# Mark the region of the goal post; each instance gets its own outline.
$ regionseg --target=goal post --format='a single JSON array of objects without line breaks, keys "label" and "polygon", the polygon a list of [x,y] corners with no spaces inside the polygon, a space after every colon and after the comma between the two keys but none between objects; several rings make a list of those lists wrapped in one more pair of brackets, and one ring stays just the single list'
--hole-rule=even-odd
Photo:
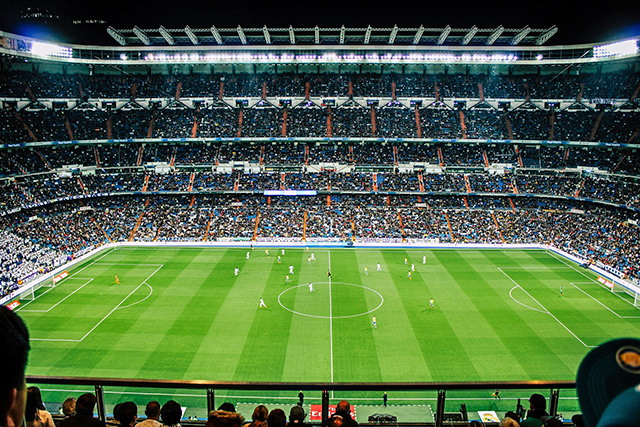
[{"label": "goal post", "polygon": [[59,282],[70,275],[66,270],[46,280],[43,280],[37,283],[35,283],[19,295],[18,298],[20,300],[33,300],[37,297],[35,296],[40,294],[38,291],[43,288],[52,288],[56,286],[58,282]]},{"label": "goal post", "polygon": [[640,307],[640,287],[630,282],[625,280],[613,281],[610,279],[599,276],[597,281],[610,289],[612,293],[623,295],[627,295],[632,302],[635,307]]}]

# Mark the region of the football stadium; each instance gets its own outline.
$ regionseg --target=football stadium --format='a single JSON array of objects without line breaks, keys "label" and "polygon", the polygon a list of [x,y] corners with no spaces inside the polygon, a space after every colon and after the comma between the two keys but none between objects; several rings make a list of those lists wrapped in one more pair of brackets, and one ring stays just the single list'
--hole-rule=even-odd
[{"label": "football stadium", "polygon": [[[282,427],[292,409],[290,423],[336,427],[363,424],[467,426],[477,422],[504,426],[595,425],[614,410],[603,409],[625,388],[640,383],[640,101],[640,37],[567,45],[553,44],[558,28],[364,26],[306,27],[292,24],[284,27],[107,27],[105,44],[63,43],[0,30],[0,303],[15,312],[28,328],[30,349],[25,379],[41,399],[57,424],[80,416],[91,393],[88,415],[114,426],[155,419],[148,402],[159,401],[162,417],[157,425]],[[625,373],[598,366],[608,351]],[[605,402],[586,404],[586,396],[600,386]],[[78,413],[65,412],[68,397],[77,397]],[[631,412],[631,397],[617,413]]]}]

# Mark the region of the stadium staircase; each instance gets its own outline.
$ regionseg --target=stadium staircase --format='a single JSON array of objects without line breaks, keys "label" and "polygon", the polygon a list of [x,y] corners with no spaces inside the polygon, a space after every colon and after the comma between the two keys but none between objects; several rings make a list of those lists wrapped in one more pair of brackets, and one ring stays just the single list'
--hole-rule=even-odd
[{"label": "stadium staircase", "polygon": [[331,138],[332,136],[332,111],[331,107],[328,107],[328,112],[327,116],[326,125],[327,137]]},{"label": "stadium staircase", "polygon": [[419,190],[420,192],[424,192],[423,175],[421,174],[418,175]]},{"label": "stadium staircase", "polygon": [[[516,207],[511,197],[508,198],[508,199],[511,207],[514,212],[516,211]],[[514,187],[515,189],[515,184]]]},{"label": "stadium staircase", "polygon": [[437,148],[439,163],[439,164],[441,167],[444,166],[444,158],[441,147],[439,145]]},{"label": "stadium staircase", "polygon": [[468,139],[467,132],[467,130],[465,120],[465,116],[462,110],[459,110],[459,114],[460,122],[462,133],[462,138],[464,139]]},{"label": "stadium staircase", "polygon": [[202,240],[205,241],[209,240],[208,239],[209,233],[211,226],[212,221],[215,210],[216,209],[212,209],[209,215],[208,221],[206,227],[205,233]]},{"label": "stadium staircase", "polygon": [[218,96],[218,100],[222,100],[224,96],[224,81],[220,81],[219,91]]},{"label": "stadium staircase", "polygon": [[282,137],[286,137],[287,135],[287,125],[288,115],[288,111],[285,107],[283,110],[283,117],[281,129],[281,135]]},{"label": "stadium staircase", "polygon": [[484,148],[482,153],[485,167],[489,167],[488,154],[487,156],[486,148],[485,150]]},{"label": "stadium staircase", "polygon": [[372,133],[371,137],[375,137],[377,133],[376,118],[375,108],[372,105],[371,110],[371,117]]},{"label": "stadium staircase", "polygon": [[242,133],[243,115],[244,117],[243,110],[241,110],[239,111],[238,120],[238,126],[237,137],[241,137]]},{"label": "stadium staircase", "polygon": [[448,229],[449,229],[451,241],[454,242],[455,242],[455,240],[453,230],[451,225],[450,220],[446,211],[446,209],[443,213],[446,220]]},{"label": "stadium staircase", "polygon": [[153,110],[151,118],[147,132],[147,138],[152,138],[153,134],[154,124],[155,124],[156,110]]},{"label": "stadium staircase", "polygon": [[[472,192],[471,189],[470,184],[468,179],[468,175],[465,174],[464,176],[464,180],[467,193],[471,193]],[[468,206],[467,207],[468,209]]]},{"label": "stadium staircase", "polygon": [[414,110],[416,125],[417,138],[422,138],[422,130],[420,120],[420,115],[419,110],[416,106]]},{"label": "stadium staircase", "polygon": [[100,168],[100,160],[98,148],[96,145],[94,148],[94,155],[96,167]]},{"label": "stadium staircase", "polygon": [[67,115],[63,113],[65,125],[67,132],[71,141],[75,140],[74,133],[71,126],[70,122]]},{"label": "stadium staircase", "polygon": [[[139,216],[135,225],[128,240],[129,242],[133,241],[135,235],[141,223],[144,216],[145,210],[146,209],[143,209]],[[147,207],[149,203],[149,199],[146,199],[144,206],[145,208]],[[145,187],[146,189],[146,185],[145,183]]]},{"label": "stadium staircase", "polygon": [[255,222],[254,230],[252,238],[253,241],[256,241],[259,228],[259,224],[261,216],[261,214],[259,210],[256,215]]},{"label": "stadium staircase", "polygon": [[506,243],[506,241],[503,236],[501,232],[499,223],[493,211],[491,211],[491,214],[493,218],[494,222],[496,226],[497,232],[499,234],[500,238],[503,243]]},{"label": "stadium staircase", "polygon": [[595,139],[599,126],[604,115],[604,110],[600,111],[596,118],[596,119],[592,128],[590,134],[588,141],[593,142]]},{"label": "stadium staircase", "polygon": [[111,113],[107,119],[106,127],[107,129],[107,137],[108,139],[112,139],[113,137],[113,123],[112,116]]},{"label": "stadium staircase", "polygon": [[32,141],[36,142],[38,141],[35,135],[27,124],[21,117],[16,109],[12,108],[12,111],[16,120],[21,123],[24,128],[25,129],[32,140]]},{"label": "stadium staircase", "polygon": [[555,127],[555,122],[556,116],[555,111],[553,111],[550,116],[549,119],[549,139],[552,140],[554,139]]}]

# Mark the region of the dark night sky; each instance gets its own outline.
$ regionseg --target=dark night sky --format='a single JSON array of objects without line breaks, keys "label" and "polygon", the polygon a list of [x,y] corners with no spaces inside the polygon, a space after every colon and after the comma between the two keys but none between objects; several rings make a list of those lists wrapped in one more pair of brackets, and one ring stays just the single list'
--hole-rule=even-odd
[{"label": "dark night sky", "polygon": [[[36,6],[54,11],[71,19],[101,19],[116,28],[131,28],[135,25],[145,28],[156,28],[163,24],[166,28],[184,28],[187,24],[193,28],[216,26],[220,28],[237,26],[252,27],[267,25],[272,27],[287,26],[337,26],[358,27],[368,25],[390,27],[396,24],[401,27],[416,27],[422,24],[428,27],[442,27],[447,26],[466,28],[476,25],[481,28],[492,28],[501,25],[507,28],[520,28],[528,25],[533,28],[548,28],[556,24],[560,30],[546,45],[572,44],[607,41],[640,34],[640,0],[583,1],[543,0],[514,1],[480,0],[475,1],[447,0],[432,1],[428,0],[391,0],[384,2],[345,0],[297,1],[271,0],[255,1],[229,0],[179,0],[175,1],[125,0],[57,0],[53,1],[25,0],[4,5],[0,20],[0,29],[27,35],[35,29],[24,25],[19,21],[20,11],[29,6]],[[88,33],[70,37],[61,37],[60,41],[95,42]],[[99,32],[103,43],[114,44],[102,27]]]}]

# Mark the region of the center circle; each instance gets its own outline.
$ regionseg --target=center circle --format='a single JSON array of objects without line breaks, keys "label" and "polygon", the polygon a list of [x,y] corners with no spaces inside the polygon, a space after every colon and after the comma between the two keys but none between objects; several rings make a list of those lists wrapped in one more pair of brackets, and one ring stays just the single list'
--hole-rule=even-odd
[{"label": "center circle", "polygon": [[[373,289],[362,285],[349,283],[331,281],[333,282],[312,282],[290,287],[282,291],[277,298],[281,307],[290,312],[298,315],[315,318],[336,319],[364,316],[377,310],[383,305],[384,299],[380,293]],[[374,308],[367,310],[366,307],[374,306]],[[365,310],[360,310],[356,308],[361,306]],[[358,291],[363,294],[357,295]],[[350,310],[356,311],[351,314]],[[361,288],[360,290],[353,288]]]}]

